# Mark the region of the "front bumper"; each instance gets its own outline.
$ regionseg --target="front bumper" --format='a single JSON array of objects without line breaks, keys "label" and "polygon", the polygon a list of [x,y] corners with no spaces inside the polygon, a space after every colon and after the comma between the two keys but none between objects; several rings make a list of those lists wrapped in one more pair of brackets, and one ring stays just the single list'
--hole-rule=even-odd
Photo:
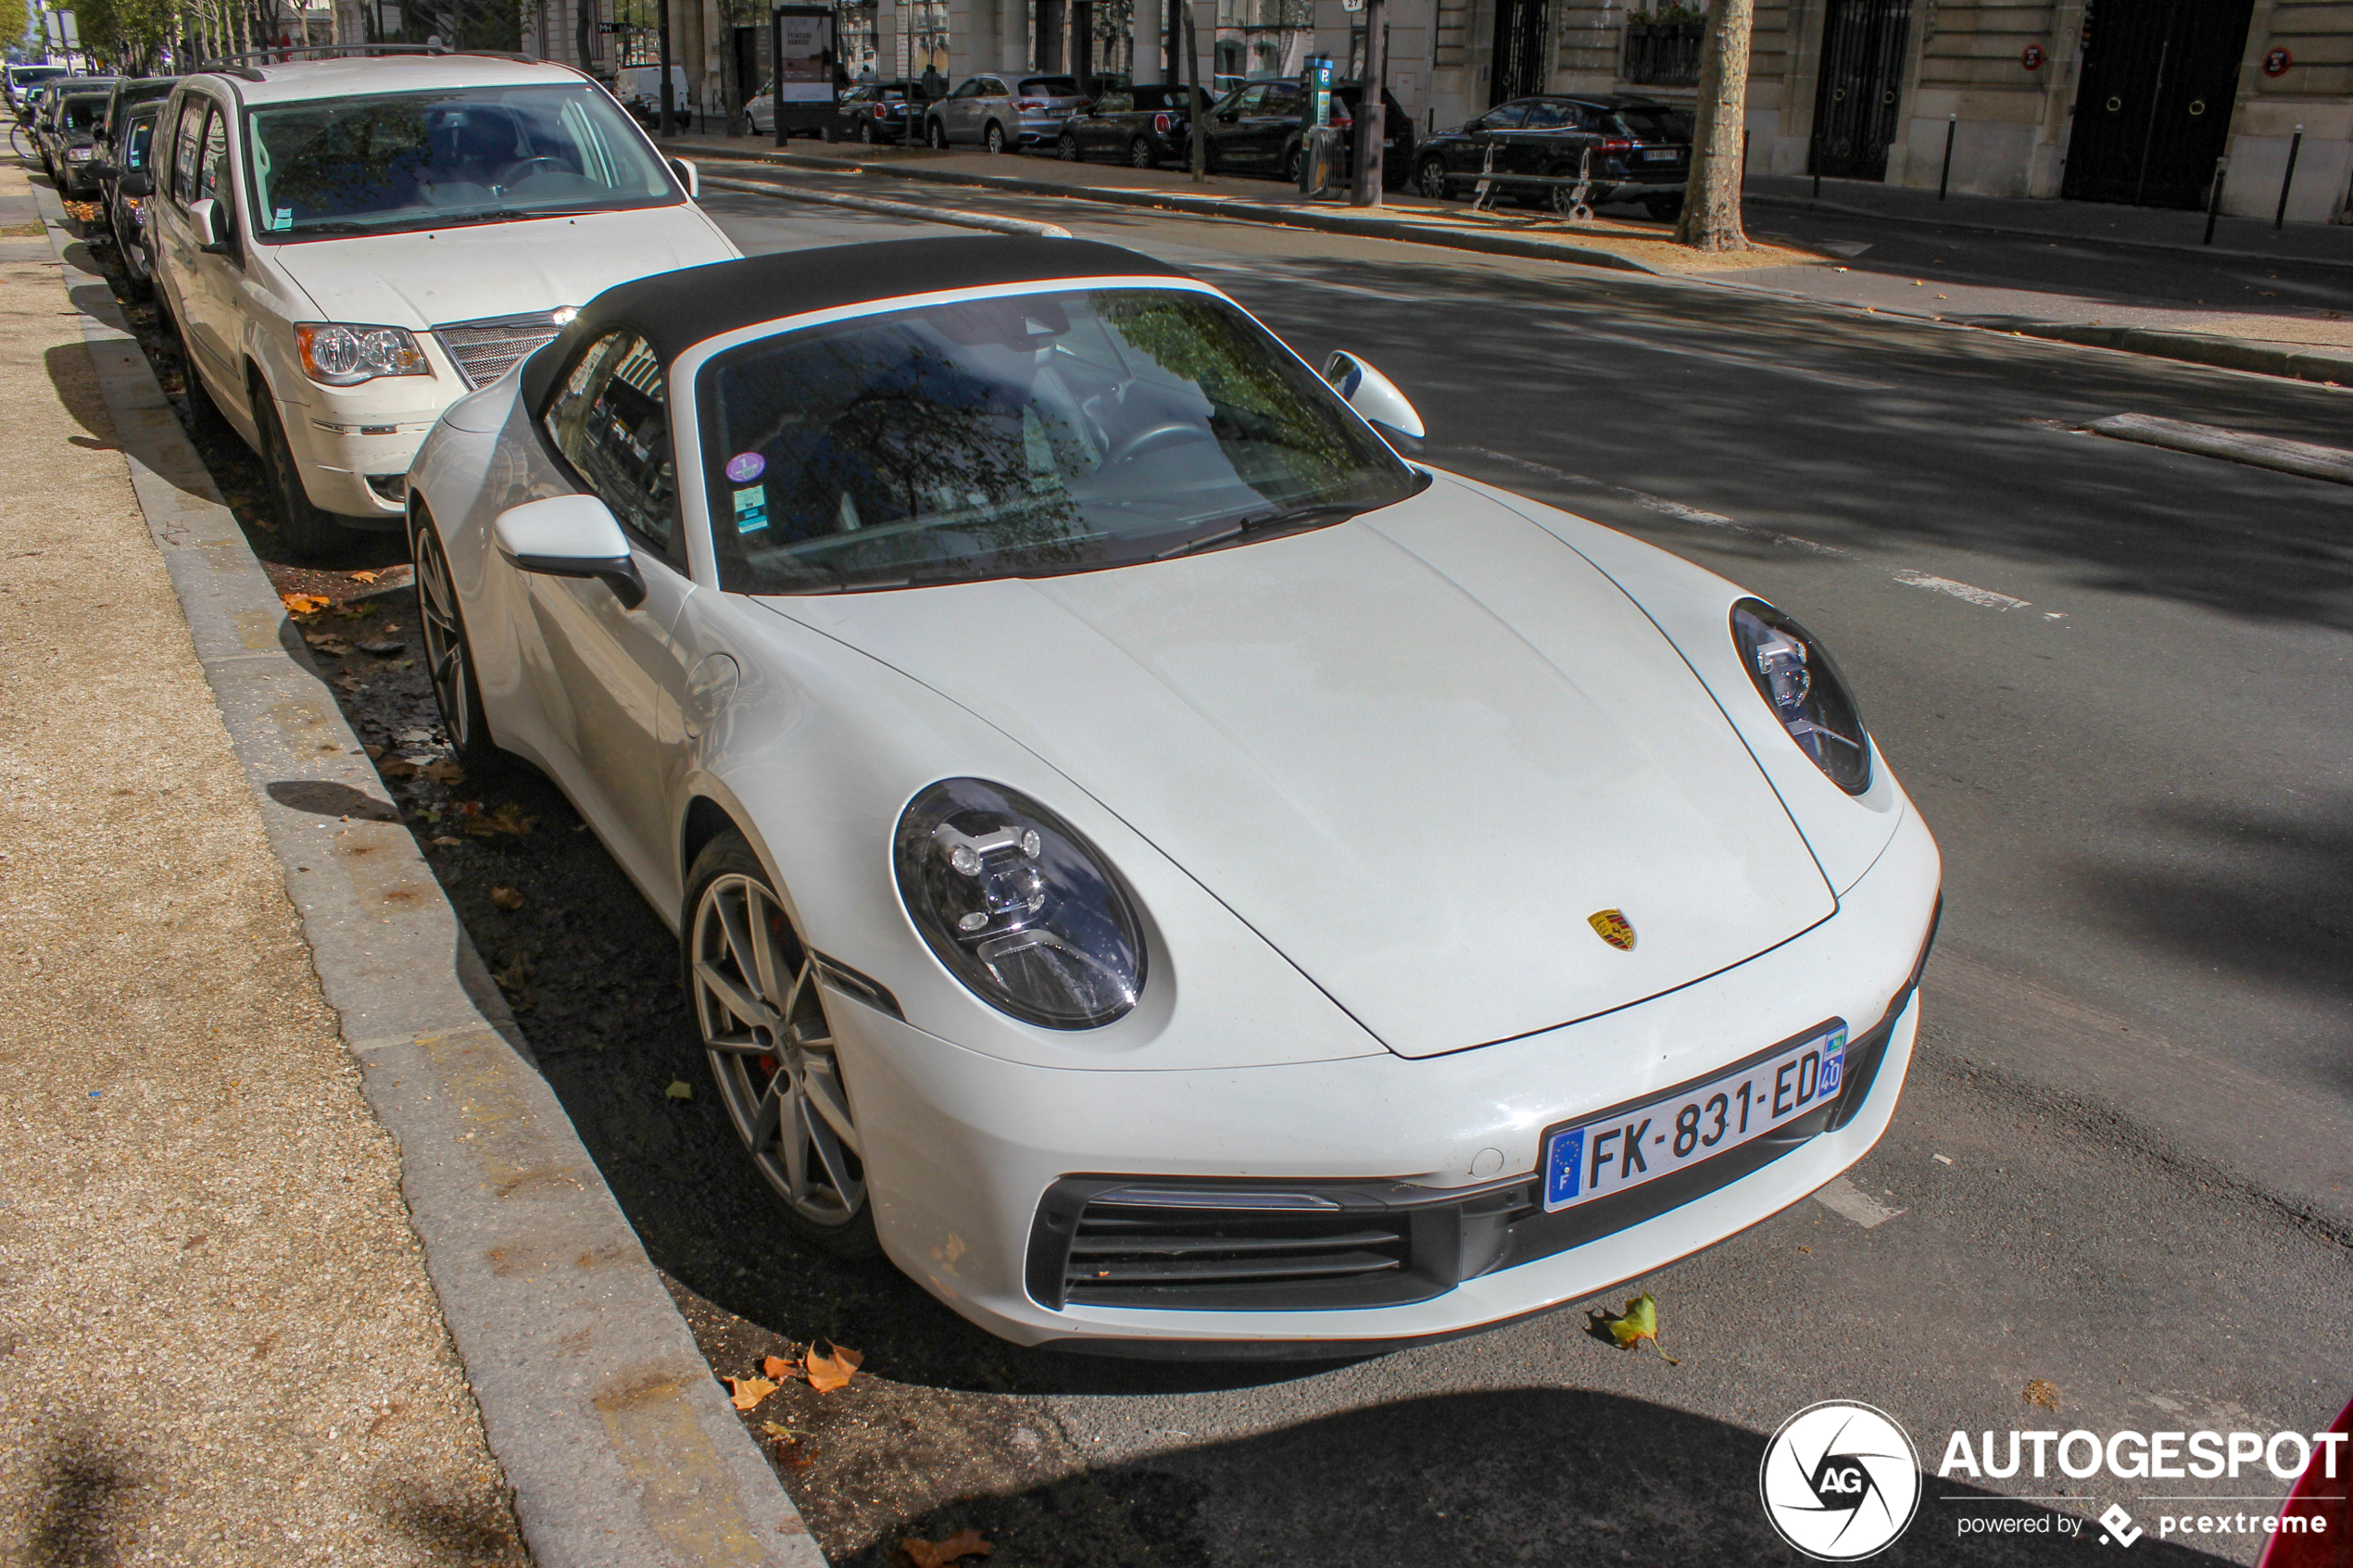
[{"label": "front bumper", "polygon": [[[1888,847],[1831,918],[1768,953],[1671,994],[1560,1030],[1428,1060],[1384,1057],[1223,1071],[1136,1073],[1037,1069],[975,1054],[844,997],[830,1009],[866,1147],[869,1188],[882,1246],[905,1273],[974,1323],[1016,1343],[1156,1354],[1351,1354],[1457,1335],[1580,1299],[1722,1240],[1804,1198],[1863,1157],[1885,1129],[1900,1095],[1919,1022],[1911,984],[1932,919],[1939,872],[1933,841],[1909,809]],[[1271,1187],[1332,1183],[1404,1186],[1438,1204],[1497,1193],[1534,1177],[1544,1128],[1682,1085],[1831,1017],[1845,1018],[1858,1041],[1884,1019],[1883,1051],[1868,1090],[1828,1131],[1773,1151],[1744,1174],[1599,1235],[1559,1235],[1577,1213],[1541,1217],[1548,1240],[1510,1242],[1481,1271],[1408,1298],[1302,1310],[1116,1306],[1059,1298],[1033,1246],[1074,1175],[1180,1185],[1243,1180]],[[1481,1222],[1478,1201],[1454,1206]]]}]

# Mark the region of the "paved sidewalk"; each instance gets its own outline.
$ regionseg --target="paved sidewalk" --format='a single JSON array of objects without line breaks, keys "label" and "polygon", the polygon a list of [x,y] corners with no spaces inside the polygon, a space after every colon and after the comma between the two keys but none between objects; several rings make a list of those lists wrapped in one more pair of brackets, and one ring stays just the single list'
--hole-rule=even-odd
[{"label": "paved sidewalk", "polygon": [[0,1562],[513,1564],[526,1562],[508,1494],[439,1311],[401,1192],[399,1152],[366,1105],[260,821],[139,507],[48,239],[21,235],[38,218],[20,169],[0,167],[0,371],[7,412],[0,431]]}]

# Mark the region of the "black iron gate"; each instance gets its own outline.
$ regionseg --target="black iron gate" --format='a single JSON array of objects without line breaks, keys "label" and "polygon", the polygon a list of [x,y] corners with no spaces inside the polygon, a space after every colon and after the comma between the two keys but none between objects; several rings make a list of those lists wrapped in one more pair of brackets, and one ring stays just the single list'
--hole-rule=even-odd
[{"label": "black iron gate", "polygon": [[1549,64],[1546,48],[1549,32],[1546,0],[1496,0],[1496,26],[1492,54],[1490,105],[1543,92],[1548,84]]},{"label": "black iron gate", "polygon": [[1811,152],[1813,172],[1827,176],[1883,181],[1888,149],[1896,132],[1911,0],[1831,0],[1825,20]]},{"label": "black iron gate", "polygon": [[2190,208],[2200,207],[2227,138],[2252,0],[2093,0],[2087,7],[2082,63],[2073,113],[2074,122],[2061,194],[2066,198]]}]

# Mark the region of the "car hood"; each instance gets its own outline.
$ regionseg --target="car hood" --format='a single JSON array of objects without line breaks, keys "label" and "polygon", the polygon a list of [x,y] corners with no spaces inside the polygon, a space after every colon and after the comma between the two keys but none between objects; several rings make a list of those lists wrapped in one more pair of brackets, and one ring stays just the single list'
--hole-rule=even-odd
[{"label": "car hood", "polygon": [[[1041,579],[767,602],[934,687],[1029,748],[1140,832],[1398,1054],[1425,1057],[1554,1027],[1683,985],[1781,943],[1834,912],[1831,889],[1752,757],[1674,647],[1607,577],[1527,519],[1442,479],[1415,500],[1321,531],[1162,563]],[[1605,943],[1589,917],[1620,909],[1636,935],[1630,951]],[[1184,938],[1173,935],[1175,983],[1183,985]]]},{"label": "car hood", "polygon": [[272,258],[308,294],[326,320],[419,328],[585,304],[609,287],[644,275],[736,257],[741,254],[692,207],[675,206],[627,211],[594,213],[285,245],[272,249]]}]

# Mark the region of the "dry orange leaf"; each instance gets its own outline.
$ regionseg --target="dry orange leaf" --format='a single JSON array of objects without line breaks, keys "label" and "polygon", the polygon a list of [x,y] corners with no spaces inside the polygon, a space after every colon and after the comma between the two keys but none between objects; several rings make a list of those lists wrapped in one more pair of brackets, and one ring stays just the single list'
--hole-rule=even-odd
[{"label": "dry orange leaf", "polygon": [[780,1381],[799,1376],[801,1372],[794,1362],[784,1358],[772,1355],[764,1359],[761,1364],[761,1371],[764,1375]]},{"label": "dry orange leaf", "polygon": [[777,1388],[777,1384],[764,1377],[734,1378],[727,1377],[723,1379],[729,1386],[732,1405],[740,1411],[749,1411]]},{"label": "dry orange leaf", "polygon": [[916,1568],[945,1568],[967,1556],[988,1556],[994,1548],[974,1529],[967,1528],[946,1539],[936,1543],[917,1538],[902,1539],[900,1549]]},{"label": "dry orange leaf", "polygon": [[348,574],[355,580],[361,583],[372,584],[379,579],[381,572],[374,571],[356,571]]},{"label": "dry orange leaf", "polygon": [[507,803],[487,813],[470,816],[464,831],[478,836],[499,834],[522,835],[531,833],[536,820],[524,815],[518,805]]},{"label": "dry orange leaf", "polygon": [[289,592],[281,595],[282,601],[290,614],[299,616],[314,614],[327,608],[330,601],[322,596],[308,595]]},{"label": "dry orange leaf", "polygon": [[833,1345],[831,1356],[820,1354],[812,1345],[804,1361],[804,1372],[812,1389],[820,1393],[831,1392],[846,1386],[862,1362],[862,1353]]},{"label": "dry orange leaf", "polygon": [[2058,1390],[2047,1380],[2038,1378],[2030,1381],[2024,1386],[2023,1396],[2024,1401],[2048,1409],[2056,1410],[2058,1398]]},{"label": "dry orange leaf", "polygon": [[510,887],[494,886],[491,896],[495,906],[510,911],[520,909],[524,902],[524,896],[518,890]]}]

